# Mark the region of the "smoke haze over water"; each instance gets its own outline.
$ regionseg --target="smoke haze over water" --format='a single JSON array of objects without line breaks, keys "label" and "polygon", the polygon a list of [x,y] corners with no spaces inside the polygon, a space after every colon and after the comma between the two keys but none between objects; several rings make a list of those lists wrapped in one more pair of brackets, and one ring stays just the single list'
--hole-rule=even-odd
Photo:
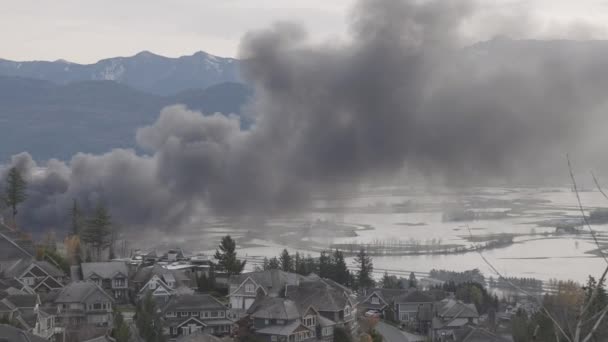
[{"label": "smoke haze over water", "polygon": [[36,165],[27,153],[14,156],[10,163],[25,171],[29,182],[29,197],[21,211],[23,224],[39,227],[64,227],[73,198],[90,208],[100,199],[107,204],[116,220],[127,226],[173,227],[185,224],[205,207],[218,214],[231,216],[275,214],[305,209],[316,191],[328,192],[371,179],[388,178],[405,168],[415,173],[440,176],[447,184],[501,180],[540,180],[565,174],[563,156],[568,151],[591,168],[606,164],[599,152],[605,141],[598,133],[605,124],[605,91],[608,87],[608,43],[598,52],[580,41],[573,51],[562,48],[561,42],[535,42],[496,40],[463,48],[461,31],[477,10],[474,2],[362,0],[353,8],[349,42],[329,44],[308,43],[305,29],[293,23],[279,23],[267,29],[246,34],[241,47],[245,78],[256,92],[246,111],[257,119],[250,130],[241,130],[238,117],[218,114],[206,116],[177,105],[163,109],[156,124],[137,130],[137,143],[148,152],[141,156],[130,150],[114,150],[102,155],[77,154],[69,163],[50,161],[42,171],[34,172]]}]

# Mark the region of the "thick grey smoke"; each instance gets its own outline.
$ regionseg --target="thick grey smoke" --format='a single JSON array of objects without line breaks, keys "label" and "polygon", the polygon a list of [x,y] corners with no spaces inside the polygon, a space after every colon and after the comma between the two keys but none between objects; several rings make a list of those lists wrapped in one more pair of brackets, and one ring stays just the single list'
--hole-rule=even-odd
[{"label": "thick grey smoke", "polygon": [[316,191],[330,191],[373,178],[390,176],[404,167],[425,174],[438,174],[448,181],[476,181],[524,176],[537,179],[566,172],[552,169],[561,166],[564,152],[583,151],[591,156],[598,141],[585,136],[604,124],[603,112],[608,84],[608,64],[604,54],[580,44],[574,51],[565,50],[559,41],[529,45],[525,42],[498,40],[462,48],[459,30],[476,11],[475,3],[464,1],[431,1],[361,0],[353,10],[350,41],[338,44],[309,44],[304,29],[295,24],[280,23],[267,30],[247,34],[242,41],[245,77],[256,91],[248,111],[257,121],[249,131],[241,131],[238,118],[219,114],[207,116],[175,106],[164,109],[155,125],[138,130],[137,142],[149,152],[144,157],[129,150],[115,150],[101,156],[78,154],[67,164],[53,160],[40,172],[27,154],[15,156],[11,163],[25,170],[30,181],[30,195],[25,209],[27,225],[62,227],[73,198],[90,207],[100,200],[106,202],[117,220],[125,225],[167,227],[184,224],[204,206],[224,215],[268,214],[304,208]]}]

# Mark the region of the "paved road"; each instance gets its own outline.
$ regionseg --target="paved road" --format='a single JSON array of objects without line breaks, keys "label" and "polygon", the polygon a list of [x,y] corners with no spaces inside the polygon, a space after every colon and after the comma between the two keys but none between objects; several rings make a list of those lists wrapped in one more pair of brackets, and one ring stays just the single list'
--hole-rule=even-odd
[{"label": "paved road", "polygon": [[410,342],[406,338],[402,331],[395,327],[389,324],[383,322],[379,322],[375,328],[384,338],[384,342]]}]

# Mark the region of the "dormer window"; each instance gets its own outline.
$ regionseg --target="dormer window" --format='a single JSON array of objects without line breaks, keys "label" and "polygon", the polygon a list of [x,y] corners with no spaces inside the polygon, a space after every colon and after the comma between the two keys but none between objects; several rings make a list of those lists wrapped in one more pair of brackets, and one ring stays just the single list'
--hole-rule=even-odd
[{"label": "dormer window", "polygon": [[373,296],[371,299],[371,303],[374,304],[380,304],[379,298],[377,296]]},{"label": "dormer window", "polygon": [[345,316],[349,316],[351,314],[351,310],[350,306],[346,306],[344,310],[344,312]]},{"label": "dormer window", "polygon": [[255,291],[255,286],[252,284],[246,284],[245,287],[245,292],[250,293],[254,293]]}]

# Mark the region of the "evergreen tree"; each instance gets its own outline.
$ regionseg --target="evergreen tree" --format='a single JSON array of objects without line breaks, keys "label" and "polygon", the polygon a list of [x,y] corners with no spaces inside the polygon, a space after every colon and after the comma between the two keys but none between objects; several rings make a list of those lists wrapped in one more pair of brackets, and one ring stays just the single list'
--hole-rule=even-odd
[{"label": "evergreen tree", "polygon": [[373,264],[372,259],[366,252],[362,247],[355,257],[355,262],[358,266],[359,270],[357,274],[357,284],[358,288],[362,290],[373,287],[376,283],[372,277],[373,273]]},{"label": "evergreen tree", "polygon": [[164,342],[165,340],[163,333],[163,328],[161,319],[157,312],[157,308],[150,292],[149,291],[144,300],[138,303],[135,320],[141,337],[147,342]]},{"label": "evergreen tree", "polygon": [[279,257],[280,267],[283,271],[288,272],[293,272],[294,266],[293,260],[292,257],[286,249],[284,249]]},{"label": "evergreen tree", "polygon": [[414,272],[411,272],[409,276],[409,288],[417,288],[418,283],[417,282],[416,276],[415,276]]},{"label": "evergreen tree", "polygon": [[236,242],[232,239],[230,235],[225,235],[222,239],[220,244],[217,249],[214,257],[217,261],[219,270],[226,272],[231,275],[240,274],[243,270],[247,260],[241,261],[237,259],[236,246]]},{"label": "evergreen tree", "polygon": [[274,257],[269,260],[268,267],[269,270],[276,269],[280,269],[280,263],[277,257]]},{"label": "evergreen tree", "polygon": [[322,251],[319,258],[319,276],[323,278],[329,278],[332,276],[333,272],[333,266],[331,258],[325,251]]},{"label": "evergreen tree", "polygon": [[296,251],[295,258],[295,264],[294,268],[295,272],[302,275],[306,275],[308,274],[306,268],[306,266],[304,262],[305,261],[303,257],[302,258],[298,251],[297,253]]},{"label": "evergreen tree", "polygon": [[400,283],[396,276],[390,276],[385,270],[385,272],[381,281],[381,284],[382,288],[393,289],[399,289],[400,287]]},{"label": "evergreen tree", "polygon": [[124,320],[124,318],[120,311],[114,311],[114,320],[113,324],[114,326],[112,332],[112,337],[118,342],[129,342],[131,337],[131,336],[128,324]]},{"label": "evergreen tree", "polygon": [[304,262],[305,266],[305,270],[306,270],[304,274],[317,273],[318,275],[319,271],[319,265],[317,261],[310,255],[307,255]]},{"label": "evergreen tree", "polygon": [[12,167],[9,171],[6,181],[7,182],[6,186],[5,195],[4,199],[6,204],[11,210],[13,222],[16,227],[16,216],[18,212],[17,208],[19,204],[26,200],[26,190],[27,184],[20,172],[16,167]]},{"label": "evergreen tree", "polygon": [[82,227],[82,214],[77,201],[74,198],[72,208],[70,212],[71,220],[71,230],[72,235],[78,235],[81,233]]},{"label": "evergreen tree", "polygon": [[101,252],[110,245],[111,241],[110,236],[112,233],[112,227],[111,217],[104,204],[100,202],[96,208],[93,217],[88,220],[86,229],[81,234],[82,241],[83,241],[93,248],[96,254],[97,261],[101,261]]},{"label": "evergreen tree", "polygon": [[266,257],[264,257],[262,266],[262,270],[268,270],[269,268],[269,259]]},{"label": "evergreen tree", "polygon": [[343,253],[336,249],[333,256],[333,264],[334,272],[330,278],[340,284],[344,285],[348,285],[349,281],[349,271],[346,264]]}]

